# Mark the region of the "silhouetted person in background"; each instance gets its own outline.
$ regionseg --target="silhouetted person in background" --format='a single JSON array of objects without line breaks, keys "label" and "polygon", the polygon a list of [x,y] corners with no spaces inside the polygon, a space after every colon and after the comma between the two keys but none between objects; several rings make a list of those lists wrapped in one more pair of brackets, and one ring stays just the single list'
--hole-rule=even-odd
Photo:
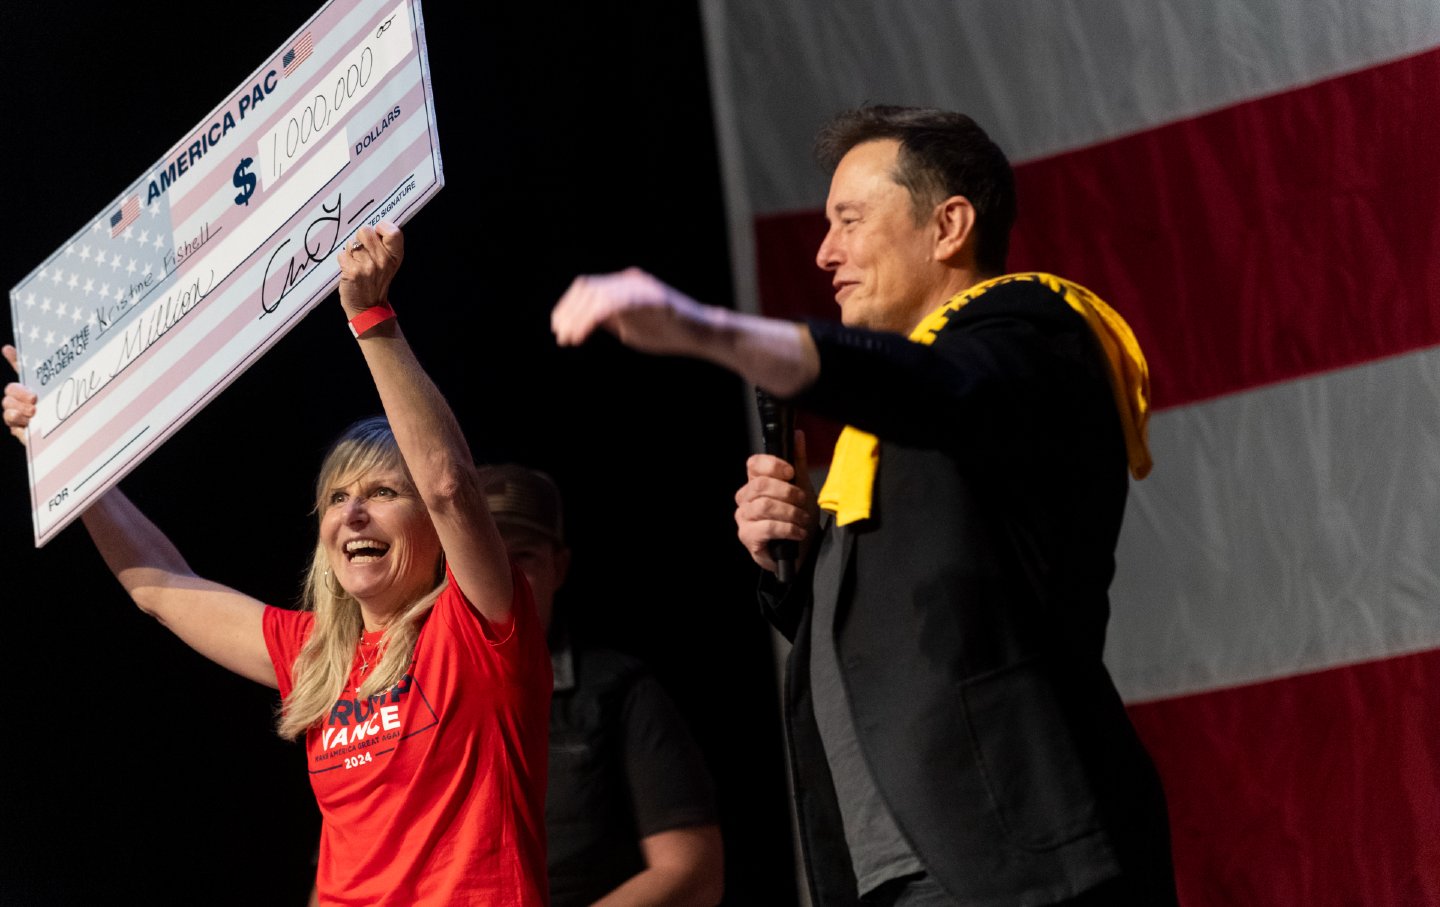
[{"label": "silhouetted person in background", "polygon": [[[552,907],[666,905],[670,907],[714,907],[723,892],[723,850],[710,776],[683,719],[657,681],[638,660],[612,650],[581,644],[568,633],[564,621],[555,619],[555,597],[569,572],[570,552],[565,542],[561,496],[554,482],[542,472],[509,464],[481,468],[487,503],[512,560],[528,578],[541,619],[549,629],[555,680],[550,723],[550,776],[546,810]],[[625,594],[618,592],[605,600],[580,606],[616,612],[626,606]]]}]

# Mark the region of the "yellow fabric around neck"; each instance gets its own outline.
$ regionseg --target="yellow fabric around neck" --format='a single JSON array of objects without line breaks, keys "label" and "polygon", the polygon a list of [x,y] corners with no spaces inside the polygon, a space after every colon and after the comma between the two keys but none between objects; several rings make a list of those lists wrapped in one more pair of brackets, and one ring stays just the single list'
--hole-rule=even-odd
[{"label": "yellow fabric around neck", "polygon": [[[1114,310],[1083,286],[1046,273],[1030,272],[1005,275],[979,283],[956,295],[922,319],[909,335],[909,340],[930,346],[953,313],[994,287],[1014,281],[1038,282],[1061,295],[1067,304],[1082,316],[1097,338],[1106,359],[1115,401],[1121,418],[1130,469],[1135,478],[1143,479],[1151,469],[1147,430],[1150,389],[1147,363],[1129,326]],[[834,513],[839,526],[870,518],[873,497],[873,487],[879,459],[879,441],[874,435],[846,425],[838,438],[827,479],[819,494],[819,506]]]}]

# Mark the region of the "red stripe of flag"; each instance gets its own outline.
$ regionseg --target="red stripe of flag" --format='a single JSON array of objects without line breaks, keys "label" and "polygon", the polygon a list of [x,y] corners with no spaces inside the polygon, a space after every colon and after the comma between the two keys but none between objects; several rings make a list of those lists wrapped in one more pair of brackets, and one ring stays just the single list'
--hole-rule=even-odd
[{"label": "red stripe of flag", "polygon": [[1131,706],[1128,712],[1160,769],[1167,792],[1181,902],[1189,907],[1231,907],[1235,905],[1298,905],[1326,907],[1435,904],[1440,887],[1440,740],[1429,717],[1440,713],[1440,651],[1430,651],[1235,688]]}]

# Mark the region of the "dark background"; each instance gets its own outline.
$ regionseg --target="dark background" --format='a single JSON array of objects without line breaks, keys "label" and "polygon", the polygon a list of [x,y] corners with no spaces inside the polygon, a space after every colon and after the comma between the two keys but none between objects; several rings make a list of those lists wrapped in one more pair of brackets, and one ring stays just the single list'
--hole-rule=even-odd
[{"label": "dark background", "polygon": [[[718,783],[727,851],[727,904],[794,903],[781,741],[767,629],[753,604],[754,569],[733,537],[732,493],[743,481],[749,391],[736,379],[702,364],[637,357],[606,338],[579,350],[557,350],[548,333],[548,311],[575,274],[642,265],[703,300],[732,304],[725,229],[698,10],[689,2],[470,5],[430,0],[424,11],[447,186],[407,227],[407,260],[392,294],[409,339],[456,410],[478,460],[527,462],[554,474],[567,497],[575,567],[562,600],[585,630],[650,662],[689,718]],[[299,748],[271,733],[275,694],[210,665],[129,604],[77,524],[34,551],[24,456],[18,443],[0,441],[0,540],[8,684],[0,765],[0,903],[301,904],[309,888],[318,823]],[[315,10],[313,4],[42,3],[2,5],[6,217],[0,280],[8,289],[82,226],[249,75]],[[332,297],[133,473],[121,486],[176,540],[196,571],[273,603],[291,603],[315,535],[311,486],[324,446],[350,421],[379,410],[375,392]]]}]

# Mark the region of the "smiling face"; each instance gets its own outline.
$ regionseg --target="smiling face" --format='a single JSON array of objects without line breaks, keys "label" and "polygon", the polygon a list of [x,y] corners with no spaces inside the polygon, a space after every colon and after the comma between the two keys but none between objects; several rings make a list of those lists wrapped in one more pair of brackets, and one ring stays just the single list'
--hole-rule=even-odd
[{"label": "smiling face", "polygon": [[844,155],[834,173],[826,208],[829,229],[818,251],[817,266],[831,273],[843,324],[853,327],[907,333],[930,311],[949,297],[954,277],[953,269],[936,257],[938,230],[931,218],[917,223],[910,193],[894,179],[900,144],[894,139],[861,142]]},{"label": "smiling face", "polygon": [[325,551],[334,578],[363,608],[367,629],[376,629],[371,623],[382,623],[434,586],[436,566],[441,554],[440,544],[427,511],[403,469],[397,465],[378,465],[353,476],[341,476],[325,491],[320,518],[320,542]]}]

